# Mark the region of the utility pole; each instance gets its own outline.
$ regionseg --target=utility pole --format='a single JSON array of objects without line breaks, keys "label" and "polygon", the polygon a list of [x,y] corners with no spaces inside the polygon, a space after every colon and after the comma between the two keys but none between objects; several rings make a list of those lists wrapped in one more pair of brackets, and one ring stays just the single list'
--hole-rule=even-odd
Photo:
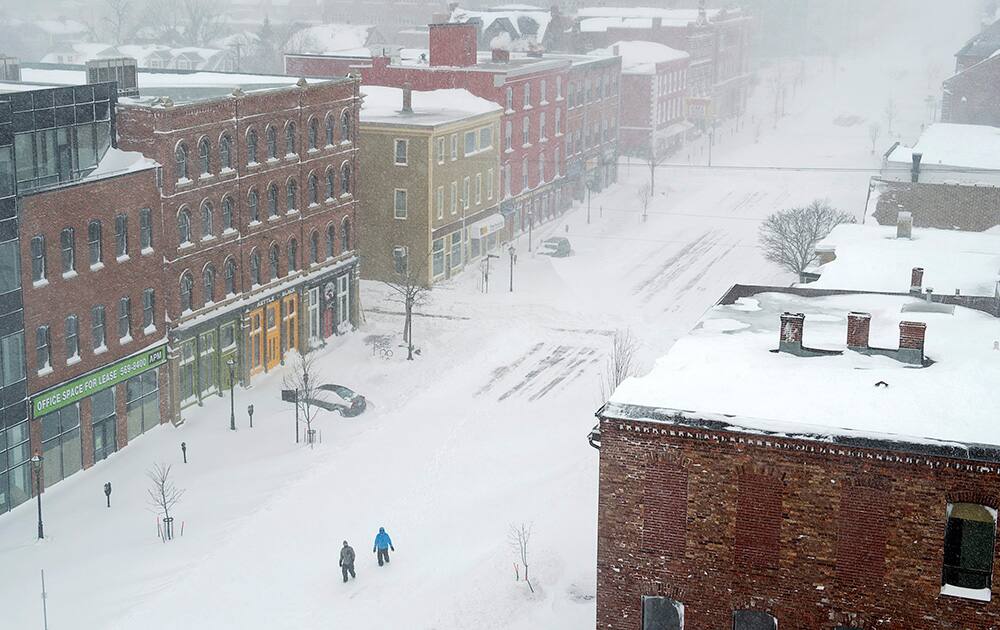
[{"label": "utility pole", "polygon": [[486,259],[484,283],[484,292],[488,294],[489,286],[490,260],[499,258],[499,256],[494,254],[487,254]]}]

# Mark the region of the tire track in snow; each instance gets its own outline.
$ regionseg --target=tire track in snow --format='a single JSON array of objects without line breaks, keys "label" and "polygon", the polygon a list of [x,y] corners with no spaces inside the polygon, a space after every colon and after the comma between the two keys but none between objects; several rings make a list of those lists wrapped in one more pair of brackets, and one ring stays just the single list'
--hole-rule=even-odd
[{"label": "tire track in snow", "polygon": [[543,397],[564,381],[568,381],[573,380],[584,373],[580,366],[587,363],[593,363],[597,361],[596,355],[597,351],[595,348],[587,347],[579,349],[575,356],[560,374],[527,399],[532,402]]},{"label": "tire track in snow", "polygon": [[660,265],[657,271],[632,292],[637,295],[645,294],[642,302],[648,302],[653,296],[662,291],[688,270],[693,264],[714,247],[717,242],[716,232],[710,231],[702,235],[684,247]]},{"label": "tire track in snow", "polygon": [[525,374],[521,381],[499,397],[497,401],[502,401],[515,394],[527,386],[531,384],[538,375],[554,367],[562,362],[573,348],[571,346],[559,345],[547,356],[542,358],[538,363],[534,369]]},{"label": "tire track in snow", "polygon": [[512,362],[494,369],[488,382],[473,394],[479,396],[487,392],[508,374],[521,365],[526,360],[530,357],[535,354],[545,345],[544,342],[539,342],[529,349],[527,353],[522,355]]},{"label": "tire track in snow", "polygon": [[[726,248],[723,252],[707,262],[697,274],[690,278],[688,282],[678,290],[675,297],[672,301],[672,307],[668,309],[664,309],[664,312],[675,312],[679,310],[683,301],[682,296],[692,289],[696,287],[700,281],[704,278],[713,267],[729,255],[737,246],[737,244],[732,244]],[[706,287],[698,287],[703,291]]]},{"label": "tire track in snow", "polygon": [[640,294],[652,285],[657,284],[662,275],[684,258],[705,239],[710,235],[710,232],[706,232],[691,242],[685,245],[668,259],[659,265],[657,269],[649,276],[644,280],[637,284],[633,289],[633,294]]}]

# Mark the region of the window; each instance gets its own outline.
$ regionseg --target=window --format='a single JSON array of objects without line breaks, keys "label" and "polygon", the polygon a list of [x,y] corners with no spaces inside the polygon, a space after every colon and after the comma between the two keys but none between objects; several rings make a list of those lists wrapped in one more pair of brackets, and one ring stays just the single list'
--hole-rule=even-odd
[{"label": "window", "polygon": [[399,219],[407,219],[407,191],[403,189],[395,189],[394,198],[394,218]]},{"label": "window", "polygon": [[444,190],[443,186],[438,186],[436,192],[436,215],[438,220],[443,219],[444,215]]},{"label": "window", "polygon": [[254,164],[258,163],[258,137],[256,132],[253,128],[247,131],[247,140],[248,164]]},{"label": "window", "polygon": [[82,466],[82,447],[80,433],[80,421],[79,404],[76,403],[41,417],[42,435],[42,455],[45,463],[42,469],[44,486],[48,487],[80,470]]},{"label": "window", "polygon": [[259,208],[259,195],[255,189],[251,189],[248,195],[248,207],[250,222],[255,223],[260,221]]},{"label": "window", "polygon": [[554,123],[555,127],[554,132],[556,136],[560,136],[562,132],[561,129],[561,109],[556,109],[554,113]]},{"label": "window", "polygon": [[397,275],[404,275],[407,273],[408,265],[408,257],[407,248],[402,246],[395,246],[393,250],[394,270]]},{"label": "window", "polygon": [[341,142],[352,142],[352,123],[350,111],[346,109],[341,113]]},{"label": "window", "polygon": [[308,134],[308,150],[316,150],[318,147],[318,120],[314,118],[309,121]]},{"label": "window", "polygon": [[753,610],[739,610],[733,612],[733,630],[777,630],[777,620],[772,616],[765,612]]},{"label": "window", "polygon": [[259,252],[258,254],[255,250],[251,255],[249,260],[251,285],[255,287],[261,285],[260,260]]},{"label": "window", "polygon": [[144,208],[139,211],[140,227],[140,245],[143,251],[151,250],[153,245],[152,229],[151,210],[148,208]]},{"label": "window", "polygon": [[351,168],[350,164],[345,162],[342,166],[341,173],[341,195],[347,195],[351,194]]},{"label": "window", "polygon": [[996,524],[996,512],[990,508],[971,503],[952,503],[947,505],[947,522],[945,534],[942,585],[942,594],[957,594],[948,592],[948,586],[979,591],[984,599],[988,601],[990,595]]},{"label": "window", "polygon": [[325,134],[326,138],[326,145],[331,147],[334,143],[334,133],[335,127],[334,118],[332,113],[327,115],[326,120]]},{"label": "window", "polygon": [[513,87],[507,87],[506,90],[506,97],[505,95],[506,104],[505,106],[507,111],[512,111],[513,107],[512,108],[513,102]]},{"label": "window", "polygon": [[175,150],[175,170],[178,181],[187,181],[189,178],[188,163],[188,150],[185,144],[179,143]]},{"label": "window", "polygon": [[298,263],[297,240],[293,238],[288,241],[287,254],[288,272],[291,273],[298,269]]},{"label": "window", "polygon": [[36,365],[38,372],[51,367],[50,336],[49,326],[41,326],[36,329]]},{"label": "window", "polygon": [[482,150],[488,149],[492,147],[492,138],[493,126],[488,126],[480,129],[479,134],[479,149]]},{"label": "window", "polygon": [[546,139],[546,112],[542,111],[539,118],[539,138],[543,143]]},{"label": "window", "polygon": [[127,434],[130,441],[139,435],[160,423],[158,382],[157,382],[158,370],[153,369],[126,380],[126,396]]},{"label": "window", "polygon": [[335,185],[336,177],[335,172],[332,168],[327,170],[326,175],[326,198],[331,201],[335,195]]},{"label": "window", "polygon": [[119,339],[123,340],[131,336],[131,305],[129,297],[122,297],[119,301],[118,309],[117,330]]},{"label": "window", "polygon": [[317,205],[319,200],[318,185],[318,180],[315,174],[310,174],[308,178],[307,188],[308,200],[309,205],[313,206]]},{"label": "window", "polygon": [[189,272],[184,272],[181,276],[179,280],[181,309],[182,313],[191,312],[193,305],[193,280]]},{"label": "window", "polygon": [[[15,178],[15,168],[12,153],[12,147],[0,147],[0,197],[5,197],[13,195]],[[1,489],[3,484],[0,484]]]},{"label": "window", "polygon": [[101,230],[101,223],[97,220],[88,222],[88,242],[89,260],[92,267],[102,263]]},{"label": "window", "polygon": [[215,271],[213,266],[209,264],[203,269],[203,289],[204,293],[203,297],[206,304],[214,303],[215,299]]},{"label": "window", "polygon": [[111,387],[95,393],[91,395],[91,418],[94,453],[94,461],[100,461],[116,450],[116,419],[115,388]]},{"label": "window", "polygon": [[225,196],[222,201],[222,224],[223,232],[228,232],[233,230],[233,203],[231,197]]},{"label": "window", "polygon": [[341,236],[341,253],[346,252],[350,250],[350,220],[346,217],[342,221]]},{"label": "window", "polygon": [[73,228],[64,228],[61,233],[60,240],[62,256],[62,270],[64,274],[70,273],[75,271],[75,238]]},{"label": "window", "polygon": [[207,201],[202,204],[201,212],[202,216],[202,240],[206,240],[212,238],[214,235],[214,222],[213,209],[210,202]]},{"label": "window", "polygon": [[105,325],[105,307],[102,305],[97,305],[92,308],[92,346],[95,351],[106,348]]},{"label": "window", "polygon": [[25,379],[24,352],[24,344],[23,331],[0,338],[0,384],[8,386]]},{"label": "window", "polygon": [[319,233],[316,231],[312,231],[310,238],[310,263],[315,264],[319,262]]},{"label": "window", "polygon": [[178,227],[179,243],[183,245],[191,243],[191,221],[190,212],[186,209],[182,209],[178,214]]},{"label": "window", "polygon": [[544,79],[540,79],[540,85],[539,94],[540,104],[547,104],[547,81]]},{"label": "window", "polygon": [[31,240],[31,251],[32,281],[37,282],[44,280],[46,275],[45,238],[41,235],[36,235]]},{"label": "window", "polygon": [[457,134],[452,134],[450,138],[450,158],[452,161],[457,160],[458,154],[458,138]]},{"label": "window", "polygon": [[220,163],[221,170],[232,170],[232,140],[228,134],[223,134],[220,139],[219,145]]},{"label": "window", "polygon": [[202,138],[199,142],[199,149],[200,171],[202,175],[209,175],[211,170],[210,165],[211,148],[210,142],[207,138]]},{"label": "window", "polygon": [[556,80],[556,99],[561,101],[562,97],[562,77],[557,75]]},{"label": "window", "polygon": [[437,150],[436,159],[439,164],[444,163],[445,159],[445,138],[440,136],[437,140]]},{"label": "window", "polygon": [[434,239],[432,246],[432,274],[435,278],[444,274],[444,238]]},{"label": "window", "polygon": [[225,286],[226,296],[234,296],[236,292],[236,263],[232,258],[226,260],[224,267]]},{"label": "window", "polygon": [[277,135],[275,127],[268,126],[266,129],[267,155],[267,159],[277,159]]},{"label": "window", "polygon": [[482,173],[477,173],[475,177],[475,203],[478,205],[482,203]]},{"label": "window", "polygon": [[492,200],[494,193],[494,170],[489,168],[487,172],[486,189],[486,195],[488,200]]},{"label": "window", "polygon": [[450,213],[453,215],[457,213],[458,193],[458,186],[457,182],[453,181],[450,188]]},{"label": "window", "polygon": [[297,154],[296,127],[294,122],[288,122],[285,128],[285,145],[286,155],[293,155]]},{"label": "window", "polygon": [[469,156],[477,151],[477,135],[476,131],[468,131],[464,133],[464,155]]},{"label": "window", "polygon": [[278,187],[273,183],[269,185],[267,193],[268,197],[268,217],[273,218],[278,216]]},{"label": "window", "polygon": [[277,244],[273,244],[270,249],[268,258],[269,266],[269,280],[271,281],[276,280],[279,276],[280,271],[279,264],[280,253]]},{"label": "window", "polygon": [[394,164],[399,165],[407,165],[407,161],[408,141],[404,139],[396,139],[394,143]]},{"label": "window", "polygon": [[642,630],[683,630],[684,610],[684,605],[667,597],[657,596],[642,596]]},{"label": "window", "polygon": [[79,340],[78,319],[76,315],[69,315],[65,321],[65,345],[67,361],[69,363],[75,358],[79,357]]},{"label": "window", "polygon": [[522,145],[526,146],[530,144],[530,121],[529,117],[524,117],[522,120]]},{"label": "window", "polygon": [[521,170],[522,174],[522,190],[527,190],[529,187],[528,164],[527,158],[524,158],[522,162],[522,166]]},{"label": "window", "polygon": [[462,264],[462,231],[456,231],[451,234],[450,257],[450,267],[454,269]]},{"label": "window", "polygon": [[560,150],[557,146],[554,151],[553,164],[553,169],[554,177],[558,177],[560,174]]},{"label": "window", "polygon": [[335,226],[331,224],[327,228],[326,253],[326,258],[333,258],[335,254],[336,239]]},{"label": "window", "polygon": [[115,217],[116,255],[119,258],[127,256],[128,251],[127,242],[127,216],[123,214],[120,214]]},{"label": "window", "polygon": [[144,329],[149,330],[153,329],[156,323],[155,316],[155,290],[152,288],[145,288],[143,294],[143,323]]},{"label": "window", "polygon": [[470,205],[470,194],[471,182],[470,177],[466,177],[463,179],[462,200],[462,206],[464,209],[468,209]]},{"label": "window", "polygon": [[502,173],[503,179],[503,186],[504,196],[509,197],[512,193],[511,176],[512,170],[510,164],[504,164]]},{"label": "window", "polygon": [[505,122],[504,137],[504,148],[507,152],[512,150],[512,122],[508,120]]},{"label": "window", "polygon": [[523,93],[523,108],[531,108],[531,83],[525,83]]},{"label": "window", "polygon": [[297,182],[294,178],[288,180],[286,187],[286,200],[287,212],[291,213],[297,210]]}]

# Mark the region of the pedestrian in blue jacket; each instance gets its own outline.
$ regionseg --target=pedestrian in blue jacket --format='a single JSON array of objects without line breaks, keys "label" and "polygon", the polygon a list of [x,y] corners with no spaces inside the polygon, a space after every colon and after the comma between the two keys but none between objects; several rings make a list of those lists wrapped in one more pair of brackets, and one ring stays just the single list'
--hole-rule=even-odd
[{"label": "pedestrian in blue jacket", "polygon": [[395,551],[390,537],[385,531],[384,527],[380,527],[378,533],[375,538],[373,549],[373,553],[377,553],[378,565],[382,567],[385,563],[389,563],[389,550]]}]

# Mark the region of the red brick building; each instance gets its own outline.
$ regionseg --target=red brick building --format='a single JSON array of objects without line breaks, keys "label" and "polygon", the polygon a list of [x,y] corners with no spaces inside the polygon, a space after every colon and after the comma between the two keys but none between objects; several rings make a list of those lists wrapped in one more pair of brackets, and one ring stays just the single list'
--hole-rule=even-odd
[{"label": "red brick building", "polygon": [[966,68],[944,81],[941,115],[941,122],[981,125],[1000,126],[1000,57],[993,56]]},{"label": "red brick building", "polygon": [[1000,432],[996,431],[995,354],[991,344],[975,341],[1000,335],[1000,319],[959,305],[948,311],[912,296],[737,286],[644,377],[627,380],[600,411],[600,481],[598,554],[597,627],[603,629],[772,630],[779,627],[812,630],[1000,627],[1000,602],[994,601],[992,576],[998,567],[995,514],[1000,505]]}]

